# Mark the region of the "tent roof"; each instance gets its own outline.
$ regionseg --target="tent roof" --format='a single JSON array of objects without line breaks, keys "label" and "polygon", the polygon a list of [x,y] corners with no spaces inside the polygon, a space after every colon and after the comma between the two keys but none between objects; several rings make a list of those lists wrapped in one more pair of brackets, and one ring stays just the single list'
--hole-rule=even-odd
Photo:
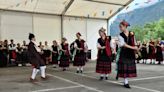
[{"label": "tent roof", "polygon": [[27,12],[34,13],[48,14],[57,15],[69,16],[78,17],[98,18],[101,19],[107,19],[113,16],[123,8],[127,6],[127,5],[133,1],[134,0],[0,0],[0,10],[15,11]]}]

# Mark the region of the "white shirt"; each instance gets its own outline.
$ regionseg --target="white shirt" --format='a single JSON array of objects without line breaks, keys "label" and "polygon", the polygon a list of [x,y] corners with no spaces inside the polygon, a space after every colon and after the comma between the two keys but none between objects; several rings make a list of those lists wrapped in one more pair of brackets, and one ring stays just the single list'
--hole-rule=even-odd
[{"label": "white shirt", "polygon": [[[10,44],[9,46],[9,50],[16,50],[16,45],[14,44]],[[14,45],[15,45],[15,46],[14,47]]]}]

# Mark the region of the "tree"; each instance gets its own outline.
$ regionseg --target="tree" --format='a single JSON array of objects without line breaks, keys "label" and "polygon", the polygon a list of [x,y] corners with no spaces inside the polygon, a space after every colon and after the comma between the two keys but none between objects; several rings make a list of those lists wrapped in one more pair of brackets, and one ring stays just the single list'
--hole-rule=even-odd
[{"label": "tree", "polygon": [[152,38],[152,39],[156,39],[160,38],[164,40],[164,20],[162,17],[159,21],[148,23],[143,26],[144,27],[140,26],[135,26],[129,29],[135,33],[136,39],[141,41],[148,40]]}]

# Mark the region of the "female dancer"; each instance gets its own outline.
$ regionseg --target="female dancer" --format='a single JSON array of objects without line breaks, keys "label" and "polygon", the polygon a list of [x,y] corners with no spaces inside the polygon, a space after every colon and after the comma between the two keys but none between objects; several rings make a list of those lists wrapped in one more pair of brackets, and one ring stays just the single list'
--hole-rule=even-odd
[{"label": "female dancer", "polygon": [[62,42],[60,47],[60,51],[58,60],[60,61],[59,67],[63,68],[63,71],[66,71],[69,66],[70,62],[70,58],[69,45],[66,41],[68,40],[66,38],[62,38]]},{"label": "female dancer", "polygon": [[144,41],[141,48],[141,52],[143,61],[143,64],[146,64],[148,56],[147,47],[147,45],[145,41]]},{"label": "female dancer", "polygon": [[97,42],[98,54],[97,60],[96,71],[98,73],[100,73],[100,80],[103,80],[105,76],[105,79],[108,80],[108,74],[111,73],[111,68],[112,56],[111,58],[112,54],[110,44],[110,39],[108,39],[105,32],[106,30],[102,28],[99,30],[99,33],[100,37]]},{"label": "female dancer", "polygon": [[135,50],[140,50],[136,47],[136,43],[135,39],[134,34],[133,32],[129,32],[127,29],[128,26],[130,26],[129,23],[125,22],[127,21],[122,21],[119,26],[121,31],[120,35],[118,37],[118,43],[121,47],[120,55],[118,63],[118,77],[124,78],[124,87],[126,88],[130,88],[130,86],[128,82],[128,78],[137,77],[136,71],[135,56]]},{"label": "female dancer", "polygon": [[155,64],[155,44],[152,38],[149,43],[149,59],[151,60],[150,63],[151,64]]},{"label": "female dancer", "polygon": [[74,43],[75,52],[73,65],[76,66],[77,66],[77,72],[75,73],[83,73],[83,68],[85,65],[86,61],[86,57],[85,52],[87,47],[86,42],[82,39],[81,38],[81,33],[78,32],[76,35],[77,38]]},{"label": "female dancer", "polygon": [[59,52],[59,48],[58,44],[56,40],[53,41],[52,50],[52,64],[54,64],[54,67],[55,69],[58,64],[58,58]]},{"label": "female dancer", "polygon": [[156,61],[158,61],[158,64],[162,64],[160,63],[164,61],[163,60],[162,47],[160,41],[160,39],[158,39],[156,49]]}]

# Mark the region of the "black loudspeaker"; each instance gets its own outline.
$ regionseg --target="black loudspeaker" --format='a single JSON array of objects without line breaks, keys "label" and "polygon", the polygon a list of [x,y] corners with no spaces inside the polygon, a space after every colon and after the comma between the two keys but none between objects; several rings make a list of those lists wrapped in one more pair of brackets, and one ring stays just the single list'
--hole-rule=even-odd
[{"label": "black loudspeaker", "polygon": [[87,58],[90,59],[91,59],[91,50],[88,50],[87,54]]}]

